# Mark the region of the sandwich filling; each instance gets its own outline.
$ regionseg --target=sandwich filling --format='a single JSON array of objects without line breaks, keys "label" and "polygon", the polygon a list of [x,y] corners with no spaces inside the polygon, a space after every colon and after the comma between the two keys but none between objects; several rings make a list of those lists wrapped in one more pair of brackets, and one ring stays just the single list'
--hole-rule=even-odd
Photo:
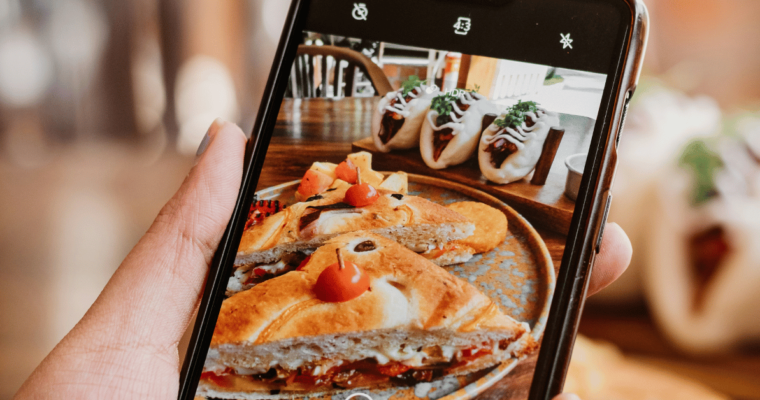
[{"label": "sandwich filling", "polygon": [[489,128],[496,133],[492,135],[484,135],[482,139],[482,144],[487,146],[484,151],[491,154],[491,165],[497,169],[501,167],[506,159],[511,155],[525,148],[525,143],[529,137],[529,133],[535,131],[537,122],[546,115],[546,110],[538,107],[532,102],[519,102],[518,104],[508,109],[507,114],[502,118],[495,120],[493,125]]},{"label": "sandwich filling", "polygon": [[407,81],[402,84],[402,88],[393,93],[393,96],[387,104],[381,104],[379,110],[383,115],[378,136],[382,143],[386,144],[391,141],[396,134],[400,131],[406,120],[411,114],[412,101],[423,96],[429,91],[434,90],[416,77],[412,76]]},{"label": "sandwich filling", "polygon": [[[445,247],[448,242],[470,236],[474,227],[466,218],[457,213],[450,217],[458,219],[448,223],[422,223],[426,211],[419,208],[419,201],[411,196],[383,191],[377,203],[366,207],[359,207],[346,203],[343,197],[344,190],[336,190],[324,196],[315,196],[304,202],[295,204],[280,212],[273,214],[254,224],[242,235],[241,248],[255,247],[258,251],[271,249],[277,246],[278,241],[285,244],[299,242],[304,244],[255,260],[241,259],[239,253],[235,271],[228,281],[227,294],[231,295],[273,278],[298,269],[307,257],[322,243],[321,239],[347,231],[360,230],[385,230],[385,234],[399,234],[399,229],[415,225],[423,234],[410,234],[406,242],[403,237],[395,238],[414,251],[436,261],[443,254],[456,250],[452,247]],[[472,228],[454,226],[450,224],[469,224]]]},{"label": "sandwich filling", "polygon": [[266,371],[229,367],[207,363],[201,378],[205,382],[214,386],[219,390],[239,391],[244,390],[269,391],[273,393],[339,389],[349,389],[393,383],[407,385],[431,381],[446,374],[448,370],[465,367],[473,364],[487,356],[495,356],[500,359],[506,358],[515,351],[518,343],[505,338],[499,341],[483,342],[477,345],[458,348],[454,346],[436,345],[414,349],[405,346],[389,351],[376,351],[374,356],[354,361],[322,359],[290,369],[277,365],[272,366]]},{"label": "sandwich filling", "polygon": [[[273,262],[264,264],[253,264],[248,266],[237,268],[229,279],[226,291],[228,296],[241,291],[247,290],[263,282],[289,272],[297,270],[308,262],[310,255],[315,250],[311,249],[306,249],[293,253],[285,253],[282,258]],[[411,250],[431,261],[436,262],[446,255],[453,252],[459,252],[471,256],[465,247],[452,242],[447,243],[431,244],[424,246],[420,246]],[[355,251],[360,252],[373,250],[374,248],[371,244],[362,243],[356,246]]]},{"label": "sandwich filling", "polygon": [[[464,119],[470,107],[478,101],[486,99],[485,97],[475,92],[464,92],[459,95],[448,93],[439,96],[434,99],[431,108],[432,110],[428,115],[430,125],[433,127],[433,159],[437,162],[448,145],[454,138],[458,134],[464,129]],[[482,124],[481,133],[490,123],[488,124]],[[484,120],[491,117],[485,115]],[[435,114],[435,120],[432,119]]]},{"label": "sandwich filling", "polygon": [[279,260],[272,263],[264,264],[255,264],[242,268],[237,268],[229,279],[227,287],[227,294],[230,295],[245,290],[249,289],[258,284],[273,278],[298,269],[298,267],[307,262],[309,256],[314,250],[303,250],[295,253],[287,253]]}]

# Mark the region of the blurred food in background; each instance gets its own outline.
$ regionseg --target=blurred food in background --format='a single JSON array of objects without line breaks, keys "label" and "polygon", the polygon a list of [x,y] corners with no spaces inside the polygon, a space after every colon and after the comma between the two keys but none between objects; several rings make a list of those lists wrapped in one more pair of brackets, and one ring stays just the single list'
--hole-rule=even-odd
[{"label": "blurred food in background", "polygon": [[[246,132],[251,129],[289,3],[281,0],[121,0],[0,0],[0,247],[0,398],[9,398],[38,363],[86,311],[116,267],[184,177],[207,126],[218,116],[238,122]],[[623,225],[634,243],[634,264],[618,283],[591,299],[581,329],[588,336],[611,344],[602,345],[580,338],[567,384],[586,399],[697,398],[760,398],[759,308],[760,262],[760,30],[760,2],[753,0],[648,0],[653,23],[645,76],[634,100],[623,137],[611,219]],[[393,88],[399,85],[398,77],[413,75],[443,79],[440,70],[455,70],[455,61],[413,48],[380,48],[371,43],[342,42],[339,38],[328,44],[359,50],[381,66]],[[374,95],[359,73],[353,95]],[[30,286],[40,295],[29,298]],[[561,76],[551,82],[563,86]]]},{"label": "blurred food in background", "polygon": [[682,377],[663,368],[655,368],[648,364],[625,356],[613,344],[596,342],[579,335],[574,347],[572,360],[565,383],[565,390],[578,395],[584,400],[637,399],[660,400],[728,400],[728,396],[718,393],[702,384]]}]

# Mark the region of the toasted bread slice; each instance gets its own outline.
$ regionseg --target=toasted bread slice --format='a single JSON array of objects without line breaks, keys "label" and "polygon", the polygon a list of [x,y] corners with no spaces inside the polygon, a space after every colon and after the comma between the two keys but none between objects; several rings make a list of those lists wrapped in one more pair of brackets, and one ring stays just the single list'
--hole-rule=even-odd
[{"label": "toasted bread slice", "polygon": [[[296,395],[320,395],[351,389],[427,381],[447,375],[459,375],[479,370],[530,352],[536,347],[527,324],[518,322],[500,311],[498,305],[469,283],[456,277],[392,240],[365,232],[355,232],[331,239],[313,253],[310,259],[300,270],[277,277],[231,297],[223,302],[213,336],[198,394],[219,398],[287,398]],[[336,262],[336,249],[340,249],[344,261],[356,264],[369,279],[370,288],[355,298],[342,302],[325,302],[316,297],[318,278],[329,265]]]}]

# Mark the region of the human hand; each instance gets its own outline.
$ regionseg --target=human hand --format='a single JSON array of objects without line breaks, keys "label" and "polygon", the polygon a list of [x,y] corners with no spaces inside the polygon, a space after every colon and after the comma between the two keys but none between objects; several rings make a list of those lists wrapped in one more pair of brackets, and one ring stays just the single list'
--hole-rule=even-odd
[{"label": "human hand", "polygon": [[[16,394],[15,399],[176,399],[179,385],[179,369],[178,344],[198,306],[211,260],[233,210],[241,181],[246,136],[232,123],[214,121],[201,147],[197,162],[175,195],[163,208],[151,227],[125,259],[93,305],[82,319],[40,364]],[[592,274],[589,293],[595,293],[615,280],[627,267],[631,254],[631,246],[624,232],[617,225],[609,224],[606,229],[601,251]]]}]

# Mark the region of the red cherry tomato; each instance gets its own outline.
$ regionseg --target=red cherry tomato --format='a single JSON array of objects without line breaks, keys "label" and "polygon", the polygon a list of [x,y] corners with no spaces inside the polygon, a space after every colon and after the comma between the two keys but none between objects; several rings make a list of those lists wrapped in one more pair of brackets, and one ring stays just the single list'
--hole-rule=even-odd
[{"label": "red cherry tomato", "polygon": [[309,169],[305,174],[298,189],[298,193],[307,198],[323,192],[328,189],[334,180],[329,176],[323,173]]},{"label": "red cherry tomato", "polygon": [[348,159],[340,164],[335,168],[335,173],[338,178],[351,184],[355,184],[357,181],[357,175],[356,166]]},{"label": "red cherry tomato", "polygon": [[299,271],[303,269],[310,260],[311,259],[311,255],[309,255],[300,263],[296,270]]},{"label": "red cherry tomato", "polygon": [[344,201],[349,204],[355,207],[364,207],[373,204],[380,196],[376,189],[370,185],[365,183],[361,183],[350,187],[346,192]]},{"label": "red cherry tomato", "polygon": [[370,284],[369,277],[355,264],[348,261],[344,261],[345,268],[340,269],[340,264],[336,263],[329,266],[320,274],[316,282],[315,291],[318,299],[327,302],[345,302],[358,297],[370,288]]}]

